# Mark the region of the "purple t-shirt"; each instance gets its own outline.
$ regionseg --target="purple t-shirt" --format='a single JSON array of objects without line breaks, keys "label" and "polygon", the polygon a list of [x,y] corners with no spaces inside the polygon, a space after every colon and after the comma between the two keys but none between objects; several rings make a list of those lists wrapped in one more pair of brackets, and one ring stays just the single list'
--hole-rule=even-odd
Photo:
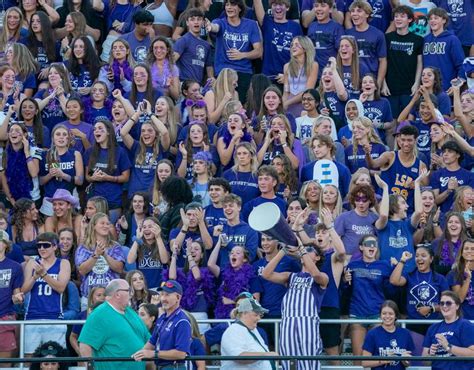
[{"label": "purple t-shirt", "polygon": [[[86,135],[86,137],[91,145],[94,143],[93,126],[90,124],[82,121],[78,124],[72,124],[68,121],[64,121],[59,124],[66,126],[69,130],[73,129],[77,129]],[[82,141],[79,137],[75,136],[74,139],[74,144],[73,148],[78,151],[83,155],[85,151]]]},{"label": "purple t-shirt", "polygon": [[229,24],[226,18],[221,19],[216,19],[212,22],[219,25],[219,31],[217,34],[216,45],[215,64],[215,72],[217,76],[223,68],[231,68],[238,72],[247,73],[251,74],[253,71],[251,60],[246,58],[239,60],[230,60],[227,55],[227,51],[231,49],[236,49],[241,52],[248,52],[253,50],[253,44],[255,43],[262,42],[260,31],[256,22],[252,20],[244,18],[241,19],[241,23],[235,27]]},{"label": "purple t-shirt", "polygon": [[[275,76],[280,73],[283,73],[283,66],[290,61],[290,52],[291,40],[295,37],[303,34],[300,24],[294,21],[289,20],[284,23],[278,23],[274,21],[273,17],[265,15],[262,26],[262,32],[263,36],[266,41],[263,45],[264,51],[263,56],[262,73],[268,76]],[[276,78],[269,77],[273,80]]]},{"label": "purple t-shirt", "polygon": [[179,77],[181,81],[190,79],[202,83],[205,73],[205,68],[212,65],[211,50],[210,44],[199,37],[195,37],[188,31],[184,36],[178,39],[173,46],[173,50],[181,56],[176,63],[179,69]]},{"label": "purple t-shirt", "polygon": [[133,31],[121,36],[120,39],[127,41],[130,46],[134,59],[138,63],[145,63],[146,61],[149,46],[151,45],[151,40],[148,34],[143,40],[139,41],[136,37],[134,31]]},{"label": "purple t-shirt", "polygon": [[316,21],[312,22],[309,26],[307,35],[312,41],[316,49],[315,58],[319,65],[319,76],[321,76],[322,71],[327,64],[329,57],[336,57],[339,46],[340,39],[344,32],[343,27],[338,23],[332,20],[326,23],[320,23]]},{"label": "purple t-shirt", "polygon": [[[368,168],[365,157],[365,151],[360,144],[357,149],[356,155],[354,155],[353,150],[353,146],[352,144],[346,148],[345,147],[345,152],[346,164],[353,175],[358,169],[363,167]],[[378,143],[371,143],[372,150],[370,155],[373,160],[379,157],[385,152],[387,151],[385,145]]]},{"label": "purple t-shirt", "polygon": [[3,261],[0,261],[0,318],[6,315],[14,312],[13,307],[12,296],[14,290],[21,287],[23,283],[23,271],[20,264],[6,257]]},{"label": "purple t-shirt", "polygon": [[[82,277],[82,280],[80,289],[82,297],[87,297],[91,288],[95,286],[106,286],[111,280],[119,278],[120,274],[112,270],[104,256],[100,256],[92,269],[86,276]],[[94,254],[95,248],[93,250],[89,249],[83,245],[80,245],[77,250],[75,256],[75,265],[78,267],[87,260]],[[115,244],[114,246],[106,249],[105,253],[114,259],[120,262],[125,262],[125,257],[121,245]]]},{"label": "purple t-shirt", "polygon": [[[451,177],[455,177],[459,186],[466,186],[464,185],[474,186],[474,177],[473,173],[465,169],[461,168],[455,171],[449,171],[446,167],[433,173],[431,179],[430,184],[433,189],[438,189],[440,194],[448,189],[448,182]],[[453,202],[454,196],[452,192],[440,206],[441,212],[448,212],[451,208]]]},{"label": "purple t-shirt", "polygon": [[351,211],[342,213],[335,220],[335,229],[337,233],[341,238],[346,249],[346,253],[351,255],[357,252],[360,239],[364,236],[370,234],[375,234],[375,228],[374,224],[378,217],[374,212],[370,212],[367,216],[363,217],[358,215],[353,209]]},{"label": "purple t-shirt", "polygon": [[349,35],[354,36],[358,45],[360,62],[364,64],[368,67],[370,73],[372,73],[377,76],[379,65],[379,58],[386,58],[387,54],[386,42],[384,34],[379,30],[373,26],[369,25],[368,30],[360,32],[353,28],[346,30],[346,34]]}]

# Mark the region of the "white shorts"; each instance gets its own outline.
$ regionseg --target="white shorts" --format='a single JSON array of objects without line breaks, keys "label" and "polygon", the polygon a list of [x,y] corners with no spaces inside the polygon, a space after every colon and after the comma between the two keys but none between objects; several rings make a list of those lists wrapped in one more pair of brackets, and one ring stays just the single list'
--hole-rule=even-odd
[{"label": "white shorts", "polygon": [[49,341],[54,341],[66,348],[66,337],[67,325],[25,325],[25,335],[24,350],[26,354],[31,354],[42,344]]},{"label": "white shorts", "polygon": [[[190,312],[191,315],[197,320],[206,320],[208,319],[208,315],[207,312]],[[205,333],[206,331],[210,329],[210,324],[208,323],[198,323],[199,330],[201,335]]]}]

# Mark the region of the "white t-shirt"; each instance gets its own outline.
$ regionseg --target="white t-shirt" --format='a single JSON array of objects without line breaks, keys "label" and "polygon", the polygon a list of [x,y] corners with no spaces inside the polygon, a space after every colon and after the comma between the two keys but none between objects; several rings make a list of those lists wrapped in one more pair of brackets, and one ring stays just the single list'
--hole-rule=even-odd
[{"label": "white t-shirt", "polygon": [[[251,330],[257,338],[261,345],[257,342],[253,336],[249,333],[247,328],[234,322],[230,327],[227,328],[223,335],[221,343],[221,356],[237,356],[244,352],[264,352],[268,351],[268,347],[266,346],[264,341],[257,329]],[[260,361],[248,364],[243,364],[232,361],[222,361],[221,370],[231,370],[235,369],[244,370],[242,369],[251,370],[273,370],[270,361]]]}]

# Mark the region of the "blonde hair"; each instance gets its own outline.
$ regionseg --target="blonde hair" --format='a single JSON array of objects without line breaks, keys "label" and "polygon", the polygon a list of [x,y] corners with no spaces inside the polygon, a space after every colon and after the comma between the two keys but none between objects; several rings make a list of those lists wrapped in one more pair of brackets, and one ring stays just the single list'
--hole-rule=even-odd
[{"label": "blonde hair", "polygon": [[[171,144],[174,144],[176,141],[178,133],[178,119],[175,110],[175,105],[172,99],[168,96],[162,96],[157,99],[157,102],[160,98],[166,102],[168,106],[168,110],[164,124],[168,130]],[[156,106],[156,101],[155,104]]]},{"label": "blonde hair", "polygon": [[[360,124],[365,128],[369,129],[367,136],[369,143],[376,143],[384,145],[374,128],[373,125],[372,121],[368,118],[364,116],[361,116],[356,118],[352,121],[353,125],[357,123],[358,124]],[[353,134],[353,150],[354,162],[358,161],[357,160],[357,155],[359,143]]]},{"label": "blonde hair", "polygon": [[[309,76],[315,59],[315,50],[314,45],[310,38],[306,36],[297,36],[293,39],[292,44],[296,40],[298,41],[305,52],[305,57],[304,61],[303,70],[305,76]],[[291,77],[298,77],[300,73],[300,67],[295,57],[291,56],[288,66],[288,72]]]},{"label": "blonde hair", "polygon": [[219,74],[214,85],[213,90],[215,98],[214,98],[216,106],[222,101],[224,100],[224,95],[228,92],[232,94],[235,92],[234,83],[236,81],[238,81],[238,76],[236,71],[232,69],[228,68],[223,68]]},{"label": "blonde hair", "polygon": [[[24,19],[23,13],[19,7],[11,7],[6,10],[3,19],[3,26],[0,33],[0,51],[5,51],[7,46],[10,42],[12,40],[18,41],[20,38],[20,33]],[[8,28],[7,23],[7,19],[10,13],[17,12],[20,18],[18,28],[11,35]]]},{"label": "blonde hair", "polygon": [[323,197],[324,189],[327,187],[332,187],[336,190],[337,194],[337,198],[336,203],[334,209],[335,210],[331,212],[334,218],[338,216],[342,213],[342,197],[340,192],[337,186],[330,184],[323,186],[320,192],[319,203],[319,210],[318,215],[320,220],[323,220],[322,216],[321,211],[324,208],[328,208],[324,205],[323,201]]},{"label": "blonde hair", "polygon": [[[319,187],[320,195],[322,192],[322,187],[317,180],[310,180],[303,183],[303,184],[300,191],[299,197],[302,199],[310,206],[309,202],[307,200],[306,196],[306,192],[309,186],[310,185],[314,184],[318,189]],[[319,206],[319,201],[318,203],[318,208]]]},{"label": "blonde hair", "polygon": [[239,167],[237,153],[238,149],[242,147],[246,149],[250,153],[251,157],[251,173],[256,175],[259,165],[257,158],[257,153],[254,144],[247,142],[242,142],[235,146],[234,153],[234,165],[232,169],[236,174],[239,170]]},{"label": "blonde hair", "polygon": [[369,178],[370,179],[371,177],[369,169],[365,168],[367,167],[362,167],[358,169],[357,170],[353,175],[352,173],[352,175],[349,186],[348,194],[350,194],[352,190],[356,185],[357,180],[363,175],[367,175]]},{"label": "blonde hair", "polygon": [[12,47],[13,55],[11,66],[14,70],[21,78],[25,78],[31,74],[36,74],[38,69],[38,65],[30,51],[25,45],[18,43],[14,43],[10,46]]},{"label": "blonde hair", "polygon": [[[95,227],[97,224],[98,220],[105,217],[109,220],[109,218],[105,213],[97,212],[90,220],[85,232],[84,245],[87,249],[92,250],[96,245],[97,240],[96,236]],[[115,244],[111,236],[108,232],[106,243],[107,247],[109,247]]]}]

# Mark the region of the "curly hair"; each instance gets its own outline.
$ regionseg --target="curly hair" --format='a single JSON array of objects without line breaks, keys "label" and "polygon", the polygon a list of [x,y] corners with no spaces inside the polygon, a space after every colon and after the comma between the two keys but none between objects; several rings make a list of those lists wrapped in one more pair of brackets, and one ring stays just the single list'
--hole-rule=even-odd
[{"label": "curly hair", "polygon": [[[33,200],[26,198],[21,198],[16,201],[14,206],[11,220],[12,228],[15,230],[16,234],[15,238],[15,242],[22,242],[22,236],[24,225],[24,219],[26,214],[31,208],[31,206],[35,204]],[[37,228],[42,224],[39,220],[34,223]]]}]

